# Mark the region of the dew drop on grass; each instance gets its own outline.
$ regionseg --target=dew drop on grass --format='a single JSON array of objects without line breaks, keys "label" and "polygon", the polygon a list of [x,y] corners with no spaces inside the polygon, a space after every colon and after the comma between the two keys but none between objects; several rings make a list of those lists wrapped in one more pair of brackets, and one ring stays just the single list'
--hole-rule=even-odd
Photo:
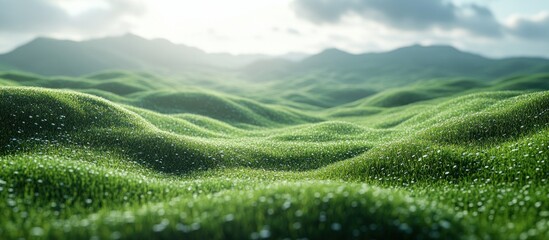
[{"label": "dew drop on grass", "polygon": [[116,231],[112,233],[110,237],[112,238],[110,239],[119,239],[123,236],[122,235],[120,232]]},{"label": "dew drop on grass", "polygon": [[184,224],[180,223],[178,223],[177,225],[176,223],[176,228],[177,230],[182,232],[187,233],[190,231],[190,227]]},{"label": "dew drop on grass", "polygon": [[271,235],[271,233],[269,229],[267,228],[262,229],[259,233],[259,237],[263,239],[266,239],[270,237]]},{"label": "dew drop on grass", "polygon": [[291,201],[285,201],[283,204],[282,209],[285,210],[286,210],[291,207]]},{"label": "dew drop on grass", "polygon": [[447,220],[443,220],[441,221],[440,222],[440,226],[445,229],[449,229],[451,226],[450,222],[446,221]]},{"label": "dew drop on grass", "polygon": [[327,219],[326,214],[323,212],[321,212],[319,216],[319,221],[321,222],[325,222]]},{"label": "dew drop on grass", "polygon": [[334,231],[340,231],[342,226],[341,225],[340,223],[332,223],[331,225],[331,229]]},{"label": "dew drop on grass", "polygon": [[226,222],[230,222],[234,220],[234,216],[233,214],[229,214],[225,216],[224,219]]},{"label": "dew drop on grass", "polygon": [[153,226],[153,231],[156,232],[161,232],[165,230],[169,224],[169,221],[167,219],[163,219],[160,223]]},{"label": "dew drop on grass", "polygon": [[199,230],[201,227],[200,223],[196,222],[192,224],[191,225],[191,229],[194,231]]},{"label": "dew drop on grass", "polygon": [[31,235],[34,236],[42,236],[44,234],[44,230],[42,228],[38,227],[33,227],[31,230]]}]

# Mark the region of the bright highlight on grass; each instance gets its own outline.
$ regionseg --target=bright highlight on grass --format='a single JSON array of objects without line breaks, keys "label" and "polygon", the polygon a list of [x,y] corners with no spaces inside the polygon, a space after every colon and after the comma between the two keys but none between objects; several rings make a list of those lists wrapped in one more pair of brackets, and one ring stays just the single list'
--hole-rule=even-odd
[{"label": "bright highlight on grass", "polygon": [[[284,100],[268,103],[201,88],[166,91],[164,86],[175,82],[148,74],[113,72],[78,78],[46,77],[12,72],[0,74],[0,121],[0,179],[1,239],[31,238],[112,239],[125,238],[188,238],[209,239],[324,238],[465,239],[476,238],[543,239],[549,235],[549,180],[549,94],[545,91],[533,92],[531,86],[545,89],[548,76],[543,74],[504,79],[480,84],[465,80],[444,81],[438,84],[414,85],[382,91],[352,103],[320,109],[312,105]],[[318,96],[311,96],[319,106],[334,104]],[[45,89],[41,87],[74,89],[78,91]],[[146,82],[152,78],[160,79],[155,82]]]}]

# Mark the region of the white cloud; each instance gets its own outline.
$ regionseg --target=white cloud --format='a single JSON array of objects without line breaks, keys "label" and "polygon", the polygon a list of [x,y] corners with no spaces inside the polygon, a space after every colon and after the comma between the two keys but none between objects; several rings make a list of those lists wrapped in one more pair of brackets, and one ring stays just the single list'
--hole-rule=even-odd
[{"label": "white cloud", "polygon": [[[149,1],[129,0],[30,0],[20,1],[0,0],[0,51],[5,51],[38,35],[73,39],[77,40],[131,32],[149,38],[166,38],[173,42],[194,46],[210,52],[255,53],[280,54],[287,52],[301,52],[314,53],[326,48],[335,47],[354,52],[382,51],[417,43],[452,44],[466,50],[476,51],[493,56],[516,55],[549,55],[548,47],[542,43],[543,36],[534,36],[532,31],[545,25],[546,15],[532,16],[532,7],[525,8],[526,14],[520,15],[513,20],[502,21],[502,12],[523,13],[520,4],[512,4],[512,0],[490,1],[456,0],[452,3],[442,3],[438,0],[421,0],[422,3],[447,10],[435,14],[422,12],[420,8],[413,8],[421,12],[402,14],[399,18],[389,18],[400,11],[391,8],[378,17],[363,17],[360,12],[340,15],[336,24],[322,24],[304,19],[301,15],[296,16],[292,2],[306,0],[234,0],[230,1],[214,0],[159,0]],[[23,20],[24,15],[14,16],[4,13],[15,5],[19,5],[18,12],[28,9],[26,13],[33,17]],[[360,0],[338,0],[337,2],[356,2]],[[375,0],[380,4],[388,5],[385,0]],[[331,0],[311,0],[315,2],[325,2]],[[407,21],[413,17],[418,17],[416,21]]]},{"label": "white cloud", "polygon": [[542,11],[535,15],[531,16],[526,16],[516,15],[509,17],[508,22],[507,20],[508,31],[515,36],[526,39],[533,40],[549,41],[549,11]]}]

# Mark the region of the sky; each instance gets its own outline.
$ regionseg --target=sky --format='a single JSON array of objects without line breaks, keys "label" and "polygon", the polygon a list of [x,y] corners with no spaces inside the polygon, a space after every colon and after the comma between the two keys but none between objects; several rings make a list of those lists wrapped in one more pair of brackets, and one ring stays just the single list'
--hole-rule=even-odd
[{"label": "sky", "polygon": [[462,50],[479,53],[490,57],[531,56],[549,57],[549,0],[230,0],[36,0],[0,0],[0,53],[6,52],[39,36],[75,40],[121,35],[130,32],[146,38],[164,38],[172,42],[200,48],[208,52],[226,52],[236,54],[258,53],[276,55],[291,52],[314,53],[327,48],[336,48],[355,53],[384,51],[413,44],[431,45],[436,44],[452,45]]}]

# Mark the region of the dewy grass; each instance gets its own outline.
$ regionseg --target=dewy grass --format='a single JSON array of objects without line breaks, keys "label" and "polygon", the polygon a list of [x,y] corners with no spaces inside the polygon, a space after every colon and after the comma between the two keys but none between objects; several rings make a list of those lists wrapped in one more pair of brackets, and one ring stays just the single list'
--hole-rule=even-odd
[{"label": "dewy grass", "polygon": [[[248,93],[251,99],[197,89],[164,91],[170,80],[141,84],[152,75],[123,72],[94,74],[85,78],[53,79],[19,73],[3,73],[0,77],[0,133],[0,238],[99,239],[137,238],[260,239],[267,238],[446,239],[548,239],[549,232],[549,91],[532,91],[543,88],[544,75],[528,76],[482,84],[469,91],[471,81],[457,80],[423,89],[421,84],[404,89],[368,94],[355,102],[335,106],[322,97],[305,94],[322,107],[306,106],[290,99],[260,98]],[[77,91],[14,86],[45,86],[54,88],[59,81],[73,81],[72,89]],[[413,91],[421,93],[422,98],[400,99]],[[453,95],[442,97],[434,92],[448,88]]]}]

